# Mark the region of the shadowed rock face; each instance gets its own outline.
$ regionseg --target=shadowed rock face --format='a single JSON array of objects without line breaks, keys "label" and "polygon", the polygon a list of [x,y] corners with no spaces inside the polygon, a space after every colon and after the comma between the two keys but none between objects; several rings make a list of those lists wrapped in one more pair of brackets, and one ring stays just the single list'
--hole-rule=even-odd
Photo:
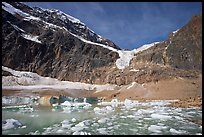
[{"label": "shadowed rock face", "polygon": [[175,68],[187,70],[197,70],[201,71],[202,69],[202,13],[197,16],[193,16],[191,20],[176,33],[172,33],[170,34],[168,39],[165,41],[156,45],[156,46],[150,48],[138,54],[137,55],[136,59],[139,60],[148,61],[165,65],[168,65]]},{"label": "shadowed rock face", "polygon": [[[111,66],[116,60],[119,57],[118,54],[100,46],[89,44],[82,41],[72,35],[64,29],[57,28],[53,29],[48,27],[41,21],[29,20],[31,21],[23,20],[22,16],[16,15],[14,16],[2,9],[2,18],[3,22],[2,29],[2,65],[9,67],[16,70],[22,70],[34,72],[38,73],[39,75],[53,77],[57,78],[61,80],[80,81],[86,81],[91,74],[92,70],[99,67],[107,66]],[[108,44],[113,47],[118,48],[114,43],[106,39],[102,38],[101,42],[97,41],[99,35],[95,34],[91,34],[90,30],[84,25],[85,29],[80,31],[79,28],[80,26],[68,20],[64,22],[56,20],[52,16],[48,16],[51,23],[55,24],[59,26],[67,28],[67,29],[72,28],[71,32],[79,31],[78,35],[89,41]],[[20,9],[25,12],[34,14],[42,19],[46,17],[46,16],[43,17],[44,14],[52,14],[47,11],[44,13],[42,9],[38,16],[39,9],[35,8],[35,9],[30,8],[22,4],[16,3],[10,3],[15,7]],[[21,35],[25,33],[35,36],[39,36],[38,39],[42,42],[39,43],[26,39]],[[24,30],[24,32],[15,28],[14,25],[15,25]],[[84,36],[81,36],[83,32]]]}]

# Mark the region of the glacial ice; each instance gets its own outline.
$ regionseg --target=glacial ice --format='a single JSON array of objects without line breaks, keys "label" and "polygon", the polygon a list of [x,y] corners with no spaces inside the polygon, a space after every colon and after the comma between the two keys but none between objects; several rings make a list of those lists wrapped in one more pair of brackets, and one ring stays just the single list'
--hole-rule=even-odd
[{"label": "glacial ice", "polygon": [[181,134],[184,133],[175,129],[171,128],[170,131],[172,134]]},{"label": "glacial ice", "polygon": [[102,118],[98,120],[98,123],[105,123],[110,119],[108,118]]},{"label": "glacial ice", "polygon": [[97,114],[106,114],[114,111],[114,107],[113,109],[111,106],[108,106],[104,107],[101,108],[97,107],[94,108],[94,112]]},{"label": "glacial ice", "polygon": [[7,67],[2,66],[2,70],[9,72],[15,76],[3,76],[2,79],[2,88],[5,89],[33,89],[31,90],[38,89],[46,88],[57,89],[75,89],[94,90],[98,91],[107,90],[112,90],[117,86],[108,84],[103,85],[89,84],[77,82],[64,81],[60,81],[54,78],[47,77],[43,77],[39,75],[36,73],[21,71],[16,71]]},{"label": "glacial ice", "polygon": [[163,132],[160,130],[167,128],[163,126],[152,125],[151,124],[149,128],[148,126],[148,130],[152,132],[159,133]]},{"label": "glacial ice", "polygon": [[19,121],[12,118],[10,119],[8,119],[4,121],[2,121],[2,130],[6,130],[14,128],[22,127],[23,126]]},{"label": "glacial ice", "polygon": [[151,117],[155,119],[165,120],[170,119],[173,117],[171,116],[159,114],[151,114]]}]

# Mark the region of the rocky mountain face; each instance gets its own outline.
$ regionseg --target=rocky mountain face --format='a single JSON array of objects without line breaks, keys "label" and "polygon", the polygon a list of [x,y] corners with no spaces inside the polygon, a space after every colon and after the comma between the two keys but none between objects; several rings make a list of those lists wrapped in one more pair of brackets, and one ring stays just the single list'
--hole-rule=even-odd
[{"label": "rocky mountain face", "polygon": [[193,16],[191,20],[185,25],[180,29],[170,34],[168,39],[162,42],[158,43],[151,47],[145,50],[138,52],[133,58],[129,67],[128,67],[123,70],[119,70],[115,69],[108,73],[106,79],[107,82],[112,83],[119,85],[124,85],[129,84],[132,82],[136,82],[141,84],[151,82],[157,82],[162,79],[181,78],[191,79],[194,78],[198,78],[201,73],[202,76],[202,13],[197,16]]},{"label": "rocky mountain face", "polygon": [[[136,53],[135,54],[130,63],[125,69],[118,69],[116,66],[116,61],[120,56],[118,51],[122,52],[122,50],[111,41],[100,36],[95,33],[79,20],[58,10],[51,10],[39,8],[31,8],[21,3],[11,2],[9,3],[2,3],[2,65],[17,70],[35,72],[42,76],[46,76],[56,78],[60,80],[64,80],[91,83],[102,84],[111,83],[109,84],[125,85],[134,82],[140,83],[140,84],[153,81],[158,82],[159,80],[173,77],[190,78],[196,78],[202,71],[202,13],[197,16],[195,16],[184,26],[176,32],[171,33],[168,39],[146,49]],[[5,71],[1,74],[9,75]]]},{"label": "rocky mountain face", "polygon": [[13,2],[9,3],[2,3],[2,22],[3,20],[2,28],[2,65],[9,67],[16,70],[35,72],[42,76],[47,76],[57,78],[61,80],[80,81],[86,82],[87,76],[88,78],[93,69],[104,66],[109,66],[115,62],[118,57],[118,54],[100,46],[88,43],[81,40],[80,39],[86,40],[92,42],[101,43],[114,48],[119,49],[114,43],[107,39],[103,38],[95,33],[78,20],[57,10],[47,10],[39,8],[31,8],[21,3]]},{"label": "rocky mountain face", "polygon": [[180,29],[175,32],[171,33],[166,41],[160,43],[138,54],[137,55],[135,59],[140,60],[147,61],[164,65],[173,67],[174,68],[182,69],[187,70],[196,70],[201,71],[202,69],[202,13],[201,13],[197,16],[193,16],[191,20],[184,26]]}]

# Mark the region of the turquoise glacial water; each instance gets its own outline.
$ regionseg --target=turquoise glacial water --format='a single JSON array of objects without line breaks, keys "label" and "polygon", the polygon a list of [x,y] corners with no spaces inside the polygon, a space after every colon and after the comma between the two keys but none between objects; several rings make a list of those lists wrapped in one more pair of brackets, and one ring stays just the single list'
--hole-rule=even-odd
[{"label": "turquoise glacial water", "polygon": [[[170,101],[151,101],[143,102],[126,100],[126,102],[118,103],[101,103],[97,104],[97,102],[92,103],[90,107],[77,107],[72,105],[72,107],[64,107],[61,105],[46,107],[41,107],[38,103],[34,103],[28,99],[26,101],[17,101],[17,104],[11,104],[16,102],[15,101],[9,103],[8,99],[9,101],[16,97],[7,98],[2,96],[3,103],[6,103],[2,109],[2,128],[8,126],[9,123],[4,121],[11,119],[14,119],[21,123],[21,126],[17,126],[13,128],[4,129],[1,133],[5,135],[12,134],[19,134],[23,135],[30,134],[34,134],[69,135],[75,134],[108,135],[153,135],[151,134],[160,135],[175,135],[179,134],[190,135],[202,135],[202,126],[192,122],[192,120],[202,120],[202,108],[178,108],[168,107],[164,106]],[[12,108],[12,106],[20,104],[22,105],[22,102],[26,105],[24,108],[17,108],[19,107]],[[90,101],[82,99],[80,103],[87,102]],[[79,103],[76,100],[75,100],[75,104]],[[69,101],[73,104],[74,102]]]}]

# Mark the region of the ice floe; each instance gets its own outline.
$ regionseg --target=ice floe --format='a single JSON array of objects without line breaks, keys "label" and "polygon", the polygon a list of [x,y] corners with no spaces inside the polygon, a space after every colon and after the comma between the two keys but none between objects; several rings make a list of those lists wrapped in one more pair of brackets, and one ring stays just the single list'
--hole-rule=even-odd
[{"label": "ice floe", "polygon": [[96,130],[100,133],[99,134],[107,135],[108,134],[107,129],[108,128],[100,128]]},{"label": "ice floe", "polygon": [[168,127],[164,126],[160,126],[154,125],[150,125],[148,128],[149,131],[157,133],[162,133],[162,131],[160,130],[165,129]]},{"label": "ice floe", "polygon": [[151,114],[151,117],[155,119],[165,120],[170,119],[173,117],[171,116],[158,114]]},{"label": "ice floe", "polygon": [[14,128],[22,127],[23,126],[22,123],[21,124],[18,120],[11,118],[12,119],[3,120],[2,123],[2,130],[6,130]]},{"label": "ice floe", "polygon": [[170,131],[172,134],[183,134],[184,132],[176,130],[177,129],[171,128]]},{"label": "ice floe", "polygon": [[94,112],[97,114],[106,114],[114,111],[114,108],[110,106],[105,106],[107,107],[101,107],[103,108],[96,107],[94,108]]},{"label": "ice floe", "polygon": [[71,119],[72,122],[76,122],[76,119],[74,118]]},{"label": "ice floe", "polygon": [[108,118],[102,118],[98,120],[98,123],[105,123],[110,119]]}]

